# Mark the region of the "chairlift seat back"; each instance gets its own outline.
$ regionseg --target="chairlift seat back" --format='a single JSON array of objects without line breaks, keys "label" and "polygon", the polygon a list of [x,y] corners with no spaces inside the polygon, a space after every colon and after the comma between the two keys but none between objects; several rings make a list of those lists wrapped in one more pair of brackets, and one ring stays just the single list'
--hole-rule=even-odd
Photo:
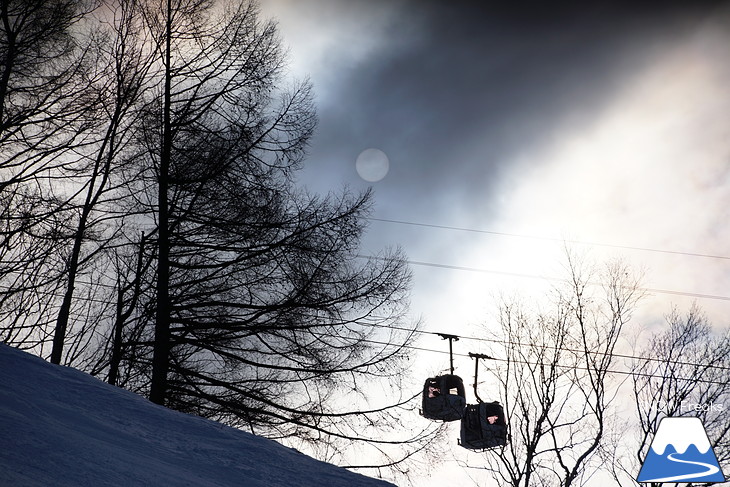
[{"label": "chairlift seat back", "polygon": [[507,427],[503,408],[497,401],[489,403],[484,403],[468,405],[465,410],[464,416],[461,421],[461,432],[460,445],[467,449],[478,450],[482,450],[506,445],[507,441]]},{"label": "chairlift seat back", "polygon": [[466,405],[465,390],[462,379],[459,376],[449,374],[426,379],[424,384],[422,404],[422,415],[429,419],[447,421],[454,421],[462,419]]}]

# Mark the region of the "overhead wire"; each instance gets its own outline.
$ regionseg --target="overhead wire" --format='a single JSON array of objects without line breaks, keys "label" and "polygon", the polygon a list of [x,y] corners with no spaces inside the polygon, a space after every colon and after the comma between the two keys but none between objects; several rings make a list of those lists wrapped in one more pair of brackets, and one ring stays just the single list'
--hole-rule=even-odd
[{"label": "overhead wire", "polygon": [[[730,370],[730,367],[721,365],[711,364],[703,364],[699,363],[675,360],[668,360],[660,358],[647,357],[617,353],[610,353],[595,351],[587,352],[592,355],[601,356],[608,356],[642,362],[658,362],[661,364],[669,364],[682,366],[699,367],[707,369],[726,370]],[[480,342],[487,342],[496,343],[508,346],[529,347],[534,347],[535,345],[529,343],[493,338],[485,338],[448,334],[455,337],[455,338]],[[384,325],[373,323],[362,323],[363,325],[377,327],[400,330],[422,335],[426,334],[444,337],[444,333],[422,330],[414,330],[410,328],[391,325]],[[563,351],[573,353],[586,353],[586,351],[572,348],[546,345],[540,347],[555,350]],[[429,349],[422,350],[441,353],[450,353],[441,351]],[[454,355],[468,357],[468,355],[454,353]],[[631,374],[631,372],[614,372],[621,373]],[[496,360],[505,360],[507,359],[493,358]]]},{"label": "overhead wire", "polygon": [[[554,366],[560,368],[590,371],[589,367],[570,365],[566,365],[551,363],[547,364],[540,362],[536,362],[495,357],[491,357],[490,360],[523,365]],[[661,375],[644,373],[642,372],[606,369],[606,373],[638,377],[669,379],[671,378]],[[411,345],[400,345],[400,347],[406,349],[465,357],[471,357],[467,354],[432,349]],[[727,382],[722,382],[709,380],[698,378],[670,377],[673,379],[683,381],[698,382],[710,384],[727,385]],[[380,345],[393,345],[386,342],[368,339],[363,339],[364,342]]]},{"label": "overhead wire", "polygon": [[[404,262],[412,265],[439,268],[453,270],[492,274],[505,275],[513,277],[535,279],[557,282],[569,282],[567,279],[524,273],[477,268],[468,266],[460,266],[422,261],[417,261],[410,259],[405,259]],[[636,289],[646,292],[660,294],[676,295],[715,300],[730,301],[730,296],[718,295],[690,292],[671,290],[640,287]],[[384,261],[394,261],[399,259],[380,256],[360,254],[355,254],[358,258],[379,260]]]},{"label": "overhead wire", "polygon": [[[665,359],[639,356],[616,353],[610,354],[615,357],[633,360],[637,360],[651,362],[669,363],[677,365],[683,365],[697,367],[705,367],[723,370],[730,370],[730,367],[710,364],[710,365],[681,361],[666,361]],[[474,341],[495,343],[512,346],[533,346],[529,344],[493,338],[485,338],[454,335],[461,339],[470,340]],[[357,322],[366,326],[378,327],[410,332],[420,334],[427,334],[439,336],[443,333],[421,330],[414,330],[410,328],[366,322]],[[575,353],[581,353],[585,351],[561,347],[554,347],[548,346],[545,348],[560,350]],[[86,297],[85,300],[98,303],[107,304],[109,302]],[[600,352],[591,352],[596,355],[607,355],[606,353]],[[377,316],[372,318],[380,319]],[[101,283],[93,283],[98,285]]]},{"label": "overhead wire", "polygon": [[[457,231],[527,239],[572,243],[576,244],[659,253],[725,260],[730,260],[730,256],[706,253],[682,251],[675,250],[614,244],[532,235],[495,231],[448,225],[442,225],[398,219],[394,219],[371,217],[366,217],[367,220],[394,224]],[[440,263],[412,260],[405,261],[412,265],[419,266],[508,276],[521,278],[536,279],[551,281],[564,281],[563,279],[533,274],[478,268],[471,266],[460,266]],[[643,291],[660,294],[684,296],[703,299],[730,301],[730,296],[655,288],[639,288]],[[377,259],[388,259],[380,256],[371,256]],[[358,257],[367,257],[362,255]]]},{"label": "overhead wire", "polygon": [[[588,245],[686,256],[730,260],[730,256],[717,255],[706,253],[680,251],[654,248],[611,244],[511,233],[452,226],[432,224],[382,218],[368,217],[367,220],[397,224],[468,232],[501,236],[565,242],[583,245]],[[406,259],[406,263],[413,265],[461,271],[505,275],[513,277],[535,279],[557,282],[569,282],[564,279],[533,274],[477,268],[470,266],[460,266],[447,264]],[[730,367],[708,364],[703,364],[681,361],[670,361],[658,358],[642,357],[624,354],[610,354],[615,357],[650,362],[656,362],[724,370],[730,370]],[[730,301],[730,296],[651,288],[640,287],[639,290],[651,293],[676,295],[707,299]],[[500,343],[510,346],[530,346],[530,344],[494,339],[489,339],[473,337],[458,337],[466,339],[489,342]],[[357,255],[361,258],[385,261],[395,259],[379,256]],[[622,371],[611,371],[611,373],[656,377],[655,375]],[[441,353],[449,353],[420,347],[410,347],[419,350]],[[585,351],[556,347],[548,347],[576,353]],[[677,378],[681,380],[694,380],[700,382],[718,383],[701,379],[695,379]],[[436,332],[427,332],[418,330],[414,333],[427,333],[435,335],[441,335]],[[380,325],[370,324],[374,326],[394,327],[390,325]],[[594,352],[598,355],[607,355],[606,353]],[[458,356],[464,354],[454,354]]]},{"label": "overhead wire", "polygon": [[[697,257],[730,260],[730,256],[644,247],[612,244],[558,238],[479,229],[382,218],[368,217],[367,220],[396,224],[493,235],[529,239],[572,243],[582,245],[596,246]],[[521,278],[537,279],[558,282],[567,282],[566,279],[531,274],[446,264],[408,259],[404,261],[412,265],[439,268],[462,271],[504,275]],[[685,296],[699,298],[730,301],[730,296],[714,295],[710,294],[651,288],[637,288],[640,290],[653,293]],[[531,346],[523,343],[473,337],[458,337],[464,339],[500,343],[512,346]],[[612,356],[626,359],[665,362],[667,360],[620,354],[611,354]],[[700,366],[726,370],[730,368],[722,366],[697,364],[688,362],[673,361],[670,363],[678,365]],[[368,323],[371,326],[379,326],[419,333],[440,334],[435,332],[428,332],[398,327]],[[387,257],[357,254],[357,257],[384,261],[395,260]],[[441,353],[435,350],[409,346],[414,349]],[[581,351],[562,348],[561,350],[576,353]],[[631,372],[617,371],[611,373],[633,374]],[[96,283],[96,285],[104,286],[104,284]]]},{"label": "overhead wire", "polygon": [[[617,353],[610,353],[593,351],[589,353],[594,355],[605,356],[609,355],[619,358],[651,362],[670,363],[676,365],[683,365],[697,367],[704,367],[722,370],[730,370],[730,366],[726,366],[710,364],[704,364],[674,360],[669,362],[665,359],[632,355]],[[535,346],[532,344],[494,338],[486,338],[449,334],[459,339],[470,340],[472,341],[496,343],[511,346],[528,347]],[[444,335],[444,333],[424,330],[414,330],[410,328],[391,325],[385,325],[373,323],[361,323],[362,325],[407,331],[416,334],[428,334],[438,336]],[[544,348],[569,352],[574,353],[584,353],[586,350],[581,350],[563,347],[545,345]]]},{"label": "overhead wire", "polygon": [[452,230],[491,235],[513,237],[527,239],[561,242],[600,247],[617,248],[621,249],[632,250],[697,257],[730,260],[730,256],[705,253],[671,250],[655,248],[603,243],[543,236],[512,233],[453,226],[433,224],[403,220],[399,220],[373,217],[366,217],[367,220],[374,221],[397,224],[430,228]]}]

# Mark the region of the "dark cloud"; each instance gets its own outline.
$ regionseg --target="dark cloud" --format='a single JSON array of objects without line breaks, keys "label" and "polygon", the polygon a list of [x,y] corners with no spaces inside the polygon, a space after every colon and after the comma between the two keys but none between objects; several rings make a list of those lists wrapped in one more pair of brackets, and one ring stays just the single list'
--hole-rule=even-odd
[{"label": "dark cloud", "polygon": [[[324,175],[354,174],[354,161],[359,151],[369,147],[381,148],[390,156],[392,167],[387,179],[378,184],[380,207],[394,214],[414,214],[420,208],[433,213],[434,208],[416,202],[426,194],[433,206],[443,197],[467,210],[495,189],[508,165],[527,147],[547,144],[570,125],[588,124],[621,88],[626,78],[668,47],[692,33],[696,25],[712,14],[722,2],[631,2],[448,2],[417,0],[392,3],[388,25],[376,31],[383,37],[378,49],[357,65],[337,73],[338,65],[328,65],[333,82],[320,96],[320,128],[312,146],[311,169]],[[384,9],[388,2],[354,2],[356,13],[368,8]],[[345,10],[338,10],[337,15],[348,15]],[[404,205],[414,210],[401,211]]]}]

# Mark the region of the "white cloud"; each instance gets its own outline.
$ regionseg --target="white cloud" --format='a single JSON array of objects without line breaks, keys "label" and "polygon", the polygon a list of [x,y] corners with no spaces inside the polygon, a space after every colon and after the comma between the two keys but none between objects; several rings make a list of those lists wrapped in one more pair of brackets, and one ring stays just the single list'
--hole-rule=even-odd
[{"label": "white cloud", "polygon": [[319,95],[323,96],[336,87],[338,79],[345,77],[361,63],[379,49],[388,44],[388,30],[391,26],[397,11],[399,2],[384,3],[378,2],[342,2],[335,0],[321,0],[304,2],[293,0],[268,0],[261,5],[264,16],[275,17],[285,44],[290,50],[290,66],[294,75],[300,78],[308,76],[313,79]]},{"label": "white cloud", "polygon": [[[728,38],[709,24],[689,42],[671,49],[640,72],[628,73],[625,87],[591,125],[557,136],[551,148],[533,147],[522,155],[533,164],[516,161],[521,170],[511,175],[511,190],[502,198],[501,219],[497,226],[506,231],[610,244],[708,254],[729,255],[730,227],[727,223],[730,212],[730,87],[726,62],[730,54]],[[624,251],[619,252],[636,265],[648,266],[647,287],[688,292],[724,295],[730,286],[730,261],[653,252]],[[550,260],[544,241],[535,240],[522,254],[507,252],[515,262]],[[705,308],[720,311],[713,317],[720,320],[730,309],[727,302],[703,299],[700,304]]]}]

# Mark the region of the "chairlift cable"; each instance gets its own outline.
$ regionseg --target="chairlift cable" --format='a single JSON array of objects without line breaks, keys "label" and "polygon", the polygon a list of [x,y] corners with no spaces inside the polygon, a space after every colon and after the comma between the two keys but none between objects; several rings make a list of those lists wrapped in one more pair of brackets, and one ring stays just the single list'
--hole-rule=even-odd
[{"label": "chairlift cable", "polygon": [[[661,375],[637,372],[607,369],[606,373],[629,376],[655,378],[680,380],[681,381],[699,382],[708,384],[727,385],[727,382],[722,382],[709,380],[698,378],[670,377]],[[515,360],[496,357],[492,357],[493,360],[501,362],[510,362],[516,364],[538,366],[544,367],[553,366],[565,369],[570,369],[587,371],[592,370],[583,366],[579,366],[555,364],[548,364],[540,362],[534,362],[522,360]],[[411,345],[400,345],[400,348],[426,352],[444,354],[450,353],[446,351],[432,349]],[[368,339],[362,339],[363,342],[386,346],[394,344],[391,343]],[[471,357],[467,354],[454,352],[453,355],[467,358]]]},{"label": "chairlift cable", "polygon": [[[673,360],[668,360],[660,358],[646,357],[617,353],[609,353],[597,351],[590,351],[589,354],[600,356],[605,356],[610,355],[614,357],[641,361],[667,363],[674,365],[684,365],[696,367],[703,367],[721,370],[730,370],[730,366],[717,365]],[[461,339],[482,342],[487,342],[520,347],[530,347],[535,345],[521,342],[491,338],[484,338],[469,336],[464,336],[454,335]],[[442,333],[422,330],[414,330],[409,328],[392,325],[386,325],[374,323],[362,322],[357,322],[366,326],[385,328],[421,334],[442,335]],[[570,348],[545,345],[544,348],[575,353],[585,353],[587,351]]]},{"label": "chairlift cable", "polygon": [[[412,265],[480,273],[503,275],[514,277],[533,279],[556,282],[571,282],[566,279],[546,276],[535,274],[521,273],[480,268],[468,266],[461,266],[423,261],[419,261],[408,259],[402,261]],[[638,290],[656,294],[664,294],[725,301],[730,301],[730,296],[672,290],[664,289],[637,287]],[[355,254],[358,258],[388,261],[401,260],[401,259],[372,255]],[[587,284],[598,285],[597,283],[589,283]]]},{"label": "chairlift cable", "polygon": [[593,242],[535,235],[520,234],[514,233],[493,231],[463,227],[452,226],[424,223],[382,218],[370,217],[366,217],[366,220],[404,225],[441,229],[492,235],[537,240],[572,243],[573,244],[631,250],[678,255],[693,257],[710,258],[715,259],[730,260],[730,256],[705,253],[672,250],[655,248]]}]

